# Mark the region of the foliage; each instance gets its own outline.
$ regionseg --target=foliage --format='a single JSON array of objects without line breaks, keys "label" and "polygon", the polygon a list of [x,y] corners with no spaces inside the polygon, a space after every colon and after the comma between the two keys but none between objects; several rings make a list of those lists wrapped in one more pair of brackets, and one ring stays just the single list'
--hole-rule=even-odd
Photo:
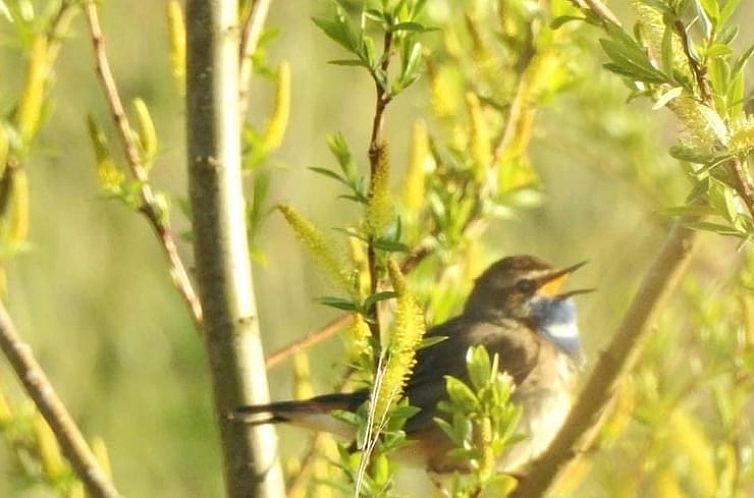
[{"label": "foliage", "polygon": [[[339,415],[358,432],[357,446],[318,445],[324,470],[302,475],[310,496],[353,492],[358,480],[363,496],[430,493],[401,484],[394,453],[408,444],[401,427],[414,410],[398,399],[425,324],[441,322],[457,311],[473,278],[494,253],[537,252],[557,263],[590,256],[600,293],[582,307],[587,344],[598,351],[633,289],[635,276],[652,250],[655,226],[677,216],[692,228],[735,237],[739,250],[712,236],[699,251],[695,270],[644,345],[639,365],[621,383],[606,424],[565,471],[553,496],[747,496],[754,487],[751,428],[753,284],[748,242],[754,228],[750,179],[754,135],[750,101],[751,37],[741,20],[751,16],[751,4],[734,0],[641,0],[609,3],[626,23],[623,7],[634,7],[637,24],[622,26],[579,1],[493,0],[280,2],[277,28],[266,28],[251,59],[256,79],[243,135],[247,219],[255,260],[268,263],[256,276],[262,292],[259,307],[269,346],[282,344],[322,319],[307,296],[325,292],[319,302],[355,317],[337,364],[345,364],[352,384],[384,392],[354,415]],[[129,495],[217,494],[219,470],[200,351],[160,266],[123,210],[109,209],[95,198],[92,179],[98,179],[100,193],[136,212],[144,207],[138,189],[154,183],[160,219],[169,227],[186,224],[169,206],[184,195],[180,165],[182,141],[181,99],[185,88],[185,32],[180,2],[169,0],[164,14],[149,2],[102,4],[115,70],[134,128],[130,138],[147,175],[142,180],[131,175],[97,91],[83,23],[68,37],[78,1],[0,0],[0,252],[3,297],[82,421],[109,442],[118,481]],[[474,465],[473,473],[448,485],[447,492],[470,495],[502,478],[489,472],[490,453],[514,443],[510,411],[496,412],[488,401],[508,395],[490,360],[478,349],[469,358],[482,384],[451,381],[446,430]],[[0,410],[5,441],[0,466],[11,478],[0,484],[0,494],[25,495],[44,487],[64,497],[82,492],[36,415],[15,401],[9,418]],[[279,209],[337,290],[323,292],[312,272],[268,217],[280,197],[285,204]],[[314,350],[311,379],[318,388],[333,382],[333,346]],[[681,125],[669,157],[666,108]],[[317,35],[289,20],[306,18],[311,3]],[[495,416],[501,425],[489,445],[479,443]],[[684,177],[692,186],[683,203],[675,194]],[[373,98],[364,96],[359,73],[375,86]],[[76,165],[94,163],[96,175],[81,174]],[[275,397],[281,397],[285,382],[274,377]],[[333,71],[325,70],[323,53],[332,54]],[[242,1],[242,16],[247,16],[255,2]],[[145,13],[138,26],[131,21],[138,8]],[[297,365],[294,384],[300,389],[303,374]],[[311,171],[327,180],[311,186]],[[330,164],[315,145],[325,142]],[[375,414],[388,411],[384,423],[375,424]],[[347,478],[332,473],[333,459]],[[469,407],[474,423],[460,421]],[[357,450],[373,446],[370,460]],[[322,229],[337,224],[335,236]]]},{"label": "foliage", "polygon": [[511,377],[499,370],[499,357],[495,354],[491,360],[483,345],[468,349],[466,360],[470,386],[451,376],[446,377],[448,400],[440,403],[437,407],[448,415],[444,418],[436,418],[436,422],[455,446],[448,455],[468,465],[470,469],[469,475],[462,478],[456,475],[451,490],[451,495],[455,498],[487,496],[504,496],[514,485],[514,478],[495,472],[497,458],[507,449],[517,442],[516,428],[521,415],[521,407],[512,403],[510,398],[514,388]]}]

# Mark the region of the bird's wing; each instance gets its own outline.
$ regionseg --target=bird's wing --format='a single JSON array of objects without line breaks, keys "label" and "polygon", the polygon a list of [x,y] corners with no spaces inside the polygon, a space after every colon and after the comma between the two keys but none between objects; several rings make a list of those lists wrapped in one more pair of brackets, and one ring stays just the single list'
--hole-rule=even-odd
[{"label": "bird's wing", "polygon": [[410,404],[422,410],[408,422],[406,428],[410,432],[434,426],[433,418],[437,416],[436,407],[438,402],[447,398],[445,376],[451,375],[468,383],[469,379],[466,367],[466,354],[469,347],[483,344],[491,356],[497,354],[499,358],[499,369],[510,374],[516,385],[520,385],[536,365],[540,344],[535,333],[523,324],[512,320],[506,320],[493,323],[482,321],[473,321],[460,317],[429,331],[431,336],[448,336],[446,340],[419,352],[415,369],[407,385],[405,392]]}]

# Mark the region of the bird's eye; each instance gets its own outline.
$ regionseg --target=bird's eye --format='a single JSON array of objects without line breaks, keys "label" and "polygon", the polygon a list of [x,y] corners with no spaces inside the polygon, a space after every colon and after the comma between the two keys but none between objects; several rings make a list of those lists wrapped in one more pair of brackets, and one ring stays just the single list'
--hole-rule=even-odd
[{"label": "bird's eye", "polygon": [[528,294],[533,292],[536,288],[536,284],[533,280],[527,279],[521,279],[516,284],[516,289],[521,292]]}]

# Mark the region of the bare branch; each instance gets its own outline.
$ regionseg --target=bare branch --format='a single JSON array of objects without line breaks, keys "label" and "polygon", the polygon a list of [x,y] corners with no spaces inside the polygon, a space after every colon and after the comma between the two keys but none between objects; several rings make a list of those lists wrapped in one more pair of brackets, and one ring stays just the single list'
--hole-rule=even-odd
[{"label": "bare branch", "polygon": [[562,428],[548,450],[534,462],[530,470],[509,498],[537,498],[542,496],[551,484],[561,468],[575,456],[574,447],[584,434],[598,425],[602,411],[612,397],[616,384],[622,373],[631,368],[638,355],[638,342],[648,329],[670,295],[676,287],[688,264],[698,232],[685,228],[683,219],[672,226],[653,263],[648,270],[616,334],[600,358]]},{"label": "bare branch", "polygon": [[29,345],[21,340],[9,315],[2,302],[0,302],[0,347],[29,395],[55,435],[64,454],[92,497],[99,498],[119,498],[120,495],[98,463],[94,455],[72,417],[55,391],[45,373],[35,358]]},{"label": "bare branch", "polygon": [[254,0],[253,5],[248,16],[244,21],[241,34],[240,51],[239,92],[239,111],[242,121],[246,114],[248,107],[249,89],[253,66],[252,57],[258,46],[264,26],[269,10],[271,0]]},{"label": "bare branch", "polygon": [[[307,334],[269,355],[266,360],[266,368],[270,369],[277,365],[299,351],[309,348],[332,337],[352,323],[353,317],[351,314],[344,314],[332,320],[323,326],[307,333]],[[405,259],[401,265],[401,270],[403,274],[409,273],[422,261],[431,254],[431,250],[427,247],[421,245]]]},{"label": "bare branch", "polygon": [[163,212],[149,183],[147,171],[142,163],[134,138],[136,136],[127,118],[107,57],[104,37],[102,32],[95,2],[90,0],[84,6],[94,50],[97,73],[101,83],[131,172],[139,184],[139,192],[141,199],[141,210],[158,238],[169,265],[169,270],[174,284],[188,306],[197,329],[202,330],[202,308],[185,267],[177,249],[173,235]]},{"label": "bare branch", "polygon": [[266,368],[270,369],[296,353],[321,342],[333,336],[343,329],[349,326],[353,321],[353,316],[350,314],[344,314],[332,320],[320,328],[309,332],[299,339],[276,351],[269,355],[266,359]]}]

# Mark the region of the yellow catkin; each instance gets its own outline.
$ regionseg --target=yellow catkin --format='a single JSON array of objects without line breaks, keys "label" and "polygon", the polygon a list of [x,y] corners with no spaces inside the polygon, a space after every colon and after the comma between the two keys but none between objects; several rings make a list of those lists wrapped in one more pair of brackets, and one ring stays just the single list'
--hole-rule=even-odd
[{"label": "yellow catkin", "polygon": [[376,167],[371,179],[366,212],[366,229],[370,237],[375,238],[381,236],[385,230],[392,221],[394,216],[394,205],[390,193],[390,188],[389,184],[390,176],[390,168],[388,150],[385,144],[378,145],[377,154]]},{"label": "yellow catkin", "polygon": [[748,115],[746,118],[735,120],[731,125],[731,134],[730,141],[728,145],[731,152],[743,157],[751,154],[754,150],[754,117]]},{"label": "yellow catkin", "polygon": [[[662,55],[662,51],[663,37],[666,29],[660,12],[640,0],[632,0],[632,5],[640,19],[645,29],[646,36],[650,51],[650,56],[654,63],[659,66]],[[671,40],[673,60],[673,69],[689,76],[690,74],[680,38],[675,34],[673,34]]]},{"label": "yellow catkin", "polygon": [[8,134],[6,128],[0,122],[0,178],[5,172],[6,165],[8,158],[9,147],[9,143]]},{"label": "yellow catkin", "polygon": [[47,39],[45,35],[38,35],[33,41],[27,68],[23,92],[19,103],[17,115],[17,127],[24,143],[28,143],[38,128],[41,115],[41,111],[44,100],[44,91],[48,72]]},{"label": "yellow catkin", "polygon": [[167,16],[169,43],[169,50],[171,71],[178,87],[179,95],[185,95],[186,53],[186,38],[184,18],[179,0],[169,0],[167,4]]},{"label": "yellow catkin", "polygon": [[306,399],[312,397],[314,393],[311,382],[311,375],[308,357],[305,352],[296,352],[293,357],[293,395],[294,399]]},{"label": "yellow catkin", "polygon": [[403,199],[403,203],[407,211],[411,215],[416,215],[425,202],[425,195],[426,189],[425,184],[426,174],[435,168],[435,162],[430,150],[429,136],[425,122],[422,120],[418,120],[413,124],[410,147],[410,158],[404,182]]},{"label": "yellow catkin", "polygon": [[14,244],[18,244],[24,241],[28,235],[29,223],[29,198],[28,181],[26,173],[24,169],[16,169],[13,173],[11,179],[11,202],[9,218],[9,240]]},{"label": "yellow catkin", "polygon": [[684,456],[689,459],[690,466],[694,471],[688,475],[697,489],[699,496],[713,496],[717,487],[717,479],[714,464],[713,448],[699,424],[684,411],[679,409],[674,412],[668,421],[671,433],[672,444],[676,457]]},{"label": "yellow catkin", "polygon": [[632,419],[632,414],[635,403],[635,388],[632,376],[625,376],[617,387],[611,409],[607,419],[602,429],[602,437],[606,444],[619,440],[628,427]]},{"label": "yellow catkin", "polygon": [[282,143],[288,124],[290,109],[291,77],[290,66],[287,61],[282,61],[278,69],[278,73],[276,83],[276,89],[272,113],[266,124],[263,136],[263,147],[265,152],[269,152],[279,148]]},{"label": "yellow catkin", "polygon": [[475,94],[470,92],[466,94],[466,100],[469,117],[468,127],[469,153],[472,162],[471,166],[473,171],[475,180],[479,183],[483,182],[485,178],[492,161],[492,153],[490,131],[485,119],[482,107],[478,98]]},{"label": "yellow catkin", "polygon": [[375,422],[379,424],[392,406],[400,397],[406,380],[415,363],[415,351],[421,341],[425,331],[425,326],[421,310],[412,294],[408,291],[405,279],[395,261],[390,260],[388,264],[388,271],[394,290],[397,294],[397,299],[393,328],[388,347],[388,359],[380,377],[380,384],[373,402],[373,412],[375,416]]},{"label": "yellow catkin", "polygon": [[355,274],[356,282],[355,287],[360,301],[364,301],[363,300],[370,290],[370,283],[368,261],[366,247],[363,241],[356,237],[348,237],[348,249],[349,255]]},{"label": "yellow catkin", "polygon": [[40,413],[34,415],[34,431],[38,457],[44,473],[48,478],[55,478],[61,475],[64,465],[62,455],[56,439],[51,429]]},{"label": "yellow catkin", "polygon": [[344,270],[345,266],[328,241],[317,227],[291,206],[282,204],[277,207],[291,227],[299,240],[306,246],[316,263],[323,269],[334,285],[350,293],[354,290],[348,277]]},{"label": "yellow catkin", "polygon": [[685,498],[686,496],[683,492],[674,474],[668,469],[661,469],[656,475],[653,481],[653,498]]},{"label": "yellow catkin", "polygon": [[113,477],[111,464],[107,447],[103,439],[99,437],[92,438],[91,445],[92,451],[104,474],[109,478]]},{"label": "yellow catkin", "polygon": [[362,355],[366,355],[371,357],[371,348],[369,340],[371,336],[371,332],[363,314],[358,313],[353,314],[353,322],[348,329],[348,342],[349,356],[353,358]]},{"label": "yellow catkin", "polygon": [[111,191],[120,187],[125,180],[125,175],[119,170],[111,156],[108,146],[107,139],[104,133],[92,116],[87,116],[87,126],[95,157],[95,165],[99,186],[106,191]]},{"label": "yellow catkin", "polygon": [[4,394],[0,390],[0,429],[4,428],[8,423],[12,420],[13,416],[11,408]]},{"label": "yellow catkin", "polygon": [[561,496],[568,496],[573,494],[584,481],[593,467],[593,463],[592,459],[581,454],[569,462],[558,478],[554,486],[554,495]]},{"label": "yellow catkin", "polygon": [[138,137],[142,155],[142,160],[146,166],[153,160],[157,153],[158,149],[158,141],[155,127],[147,106],[145,102],[139,98],[133,100],[133,106],[136,114],[138,129]]},{"label": "yellow catkin", "polygon": [[717,143],[717,139],[707,120],[706,120],[698,102],[692,98],[687,96],[680,96],[670,101],[666,106],[671,109],[681,122],[684,128],[680,137],[680,141],[685,145],[701,152],[710,153],[715,150]]}]

